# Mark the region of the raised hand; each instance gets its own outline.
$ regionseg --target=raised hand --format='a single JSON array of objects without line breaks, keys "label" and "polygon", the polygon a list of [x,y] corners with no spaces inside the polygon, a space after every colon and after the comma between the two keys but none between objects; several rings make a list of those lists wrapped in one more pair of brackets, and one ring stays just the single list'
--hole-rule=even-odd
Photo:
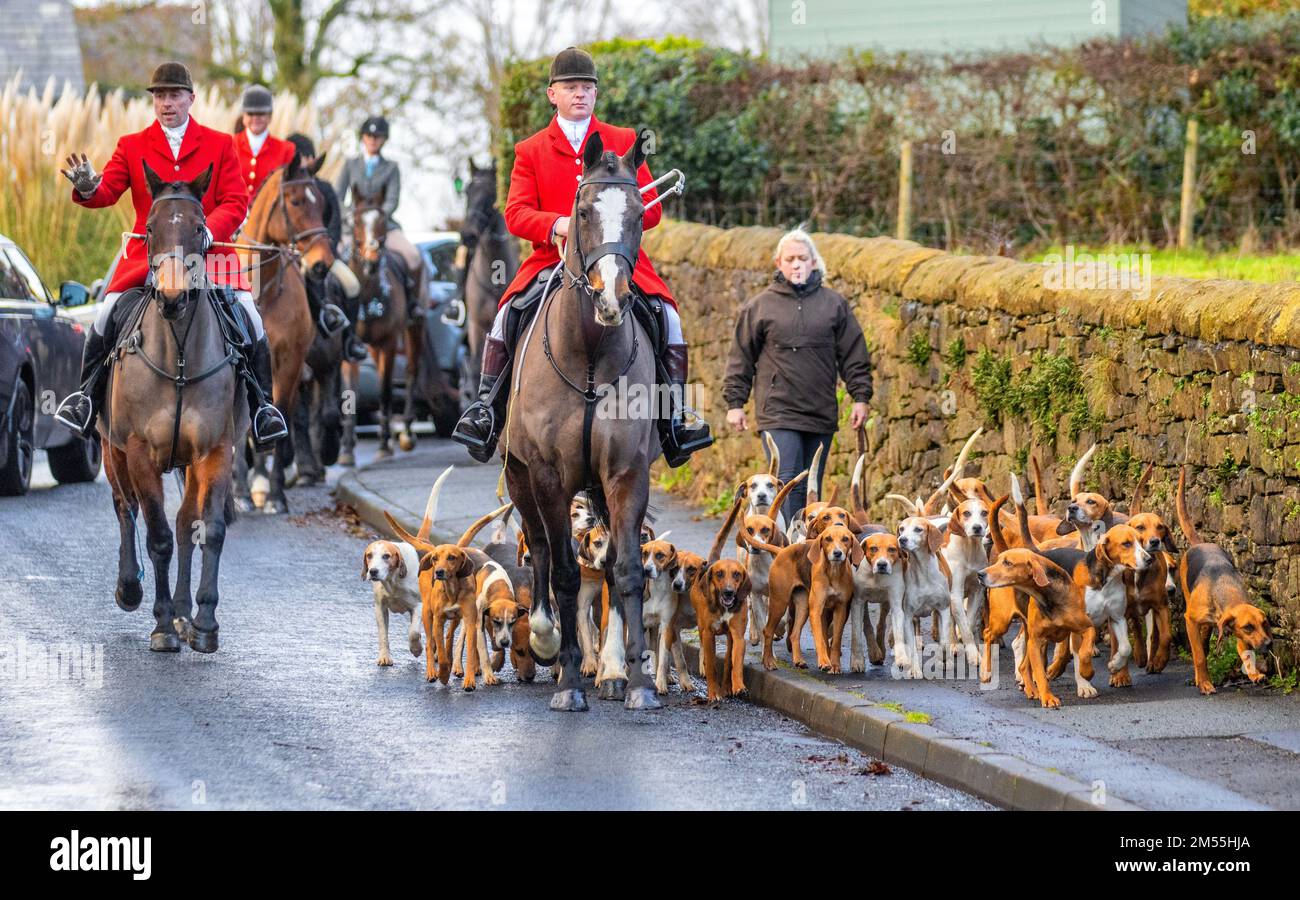
[{"label": "raised hand", "polygon": [[87,196],[94,193],[102,177],[96,173],[93,166],[85,154],[72,153],[66,160],[67,169],[60,169],[61,173],[71,182],[81,196]]}]

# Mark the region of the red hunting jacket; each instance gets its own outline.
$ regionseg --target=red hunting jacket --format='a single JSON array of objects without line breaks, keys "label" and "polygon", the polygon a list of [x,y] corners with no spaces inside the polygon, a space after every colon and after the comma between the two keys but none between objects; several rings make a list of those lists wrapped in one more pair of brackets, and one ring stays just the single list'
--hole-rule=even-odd
[{"label": "red hunting jacket", "polygon": [[[231,135],[202,126],[191,117],[176,158],[173,154],[160,125],[156,120],[143,131],[122,136],[102,174],[102,179],[94,194],[84,200],[72,187],[72,201],[85,208],[112,207],[129,188],[136,217],[132,231],[143,235],[152,199],[142,164],[146,161],[157,175],[167,181],[190,181],[202,174],[209,164],[213,164],[213,174],[202,202],[206,223],[216,242],[228,242],[245,219],[249,200],[246,186],[240,176],[239,164]],[[145,241],[130,239],[106,292],[117,292],[144,285],[148,273]],[[240,273],[240,264],[234,250],[212,250],[206,256],[208,274],[213,282],[244,290],[249,290],[248,279]]]},{"label": "red hunting jacket", "polygon": [[296,147],[291,143],[268,134],[258,155],[253,155],[246,130],[241,130],[233,136],[241,176],[247,185],[250,200],[273,170],[292,161],[296,153]]},{"label": "red hunting jacket", "polygon": [[[586,140],[576,153],[553,117],[548,126],[517,145],[504,215],[508,229],[513,235],[533,242],[533,252],[523,263],[502,298],[501,306],[531,283],[539,273],[560,261],[557,246],[550,241],[551,228],[557,219],[572,213],[577,187],[583,171],[582,158]],[[645,251],[641,249],[633,274],[633,281],[647,296],[661,296],[676,307],[676,301],[654,269]],[[631,147],[636,136],[634,130],[602,123],[593,116],[588,132],[598,131],[606,149],[623,156]],[[643,229],[652,229],[662,220],[662,206],[656,206],[645,214]],[[644,163],[637,172],[638,183],[643,186],[655,180]],[[651,190],[643,198],[647,203],[658,194]]]}]

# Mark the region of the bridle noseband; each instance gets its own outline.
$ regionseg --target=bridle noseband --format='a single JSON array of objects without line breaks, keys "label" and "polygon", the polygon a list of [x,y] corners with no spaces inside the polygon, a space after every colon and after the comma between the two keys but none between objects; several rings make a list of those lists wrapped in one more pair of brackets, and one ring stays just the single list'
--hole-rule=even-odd
[{"label": "bridle noseband", "polygon": [[[563,261],[566,285],[578,288],[589,294],[594,294],[595,290],[591,284],[587,273],[595,262],[606,256],[613,255],[623,258],[628,264],[630,269],[635,269],[639,253],[639,248],[632,248],[626,240],[602,243],[585,251],[581,244],[581,230],[575,222],[570,229],[573,241],[573,248],[578,260],[580,271],[576,274],[570,269],[566,253]],[[630,177],[602,176],[594,176],[585,179],[578,184],[577,191],[579,195],[584,188],[595,185],[624,185],[639,189],[637,179]]]}]

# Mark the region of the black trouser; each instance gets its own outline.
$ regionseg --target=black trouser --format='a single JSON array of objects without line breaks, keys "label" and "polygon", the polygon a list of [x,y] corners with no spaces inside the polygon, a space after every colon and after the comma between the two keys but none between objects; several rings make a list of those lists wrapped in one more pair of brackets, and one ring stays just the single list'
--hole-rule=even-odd
[{"label": "black trouser", "polygon": [[[829,464],[828,458],[834,433],[820,433],[788,429],[769,429],[765,432],[771,437],[778,450],[781,463],[777,475],[784,484],[809,467],[818,446],[822,447],[820,470],[817,487],[820,496],[821,478]],[[792,488],[783,505],[787,526],[793,515],[806,505],[808,483],[811,479],[811,473],[809,477]],[[770,461],[770,455],[764,442],[765,454]]]}]

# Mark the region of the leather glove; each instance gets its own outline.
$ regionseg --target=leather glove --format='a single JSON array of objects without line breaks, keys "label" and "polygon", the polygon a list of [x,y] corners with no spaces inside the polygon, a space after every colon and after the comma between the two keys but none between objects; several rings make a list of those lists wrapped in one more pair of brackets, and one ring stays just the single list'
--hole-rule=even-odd
[{"label": "leather glove", "polygon": [[99,184],[102,176],[96,173],[93,166],[85,154],[74,153],[68,157],[66,161],[67,169],[60,169],[61,173],[71,182],[83,199],[92,196]]}]

